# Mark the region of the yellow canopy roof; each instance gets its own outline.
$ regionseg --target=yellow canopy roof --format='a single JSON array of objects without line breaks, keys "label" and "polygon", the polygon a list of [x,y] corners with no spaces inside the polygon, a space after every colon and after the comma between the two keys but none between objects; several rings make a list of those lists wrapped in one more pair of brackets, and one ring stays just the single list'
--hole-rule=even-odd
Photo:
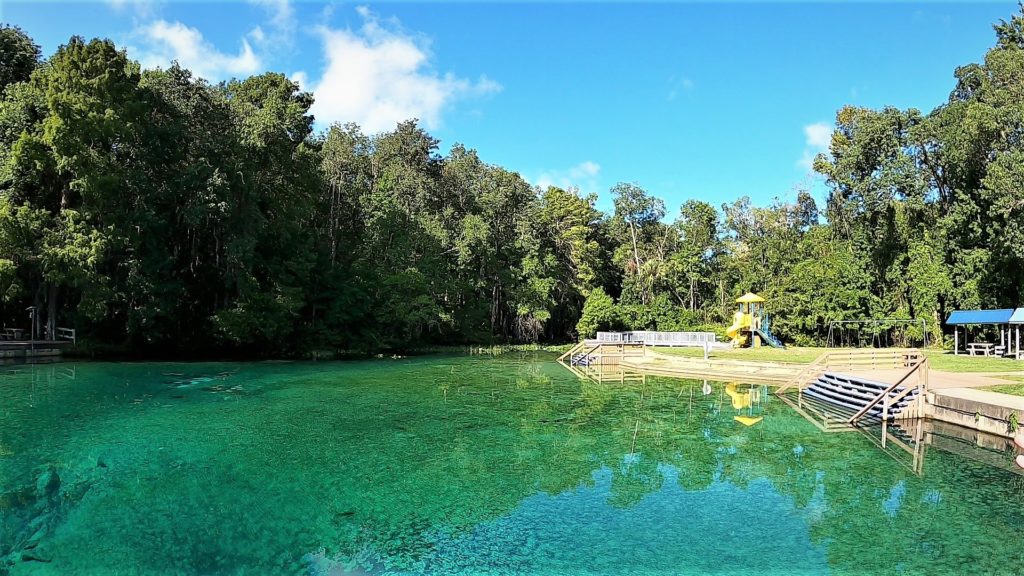
[{"label": "yellow canopy roof", "polygon": [[737,303],[756,303],[765,302],[764,298],[761,297],[751,292],[750,291],[736,300]]},{"label": "yellow canopy roof", "polygon": [[764,418],[761,416],[756,417],[738,416],[734,416],[734,420],[743,424],[747,426],[751,426],[761,421]]}]

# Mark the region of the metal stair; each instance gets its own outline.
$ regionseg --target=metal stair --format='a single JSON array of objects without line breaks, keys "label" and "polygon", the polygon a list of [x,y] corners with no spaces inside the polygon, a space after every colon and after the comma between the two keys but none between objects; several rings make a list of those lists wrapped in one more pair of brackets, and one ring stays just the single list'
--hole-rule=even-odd
[{"label": "metal stair", "polygon": [[860,413],[866,407],[870,406],[861,418],[881,421],[883,413],[883,403],[877,401],[878,397],[887,391],[891,401],[885,418],[891,420],[914,402],[919,391],[915,385],[908,391],[902,386],[893,387],[889,384],[851,375],[831,372],[823,372],[801,391],[803,395],[838,408],[844,412],[848,411],[852,414]]},{"label": "metal stair", "polygon": [[593,362],[595,358],[589,353],[579,353],[573,354],[570,360],[570,366],[589,366]]}]

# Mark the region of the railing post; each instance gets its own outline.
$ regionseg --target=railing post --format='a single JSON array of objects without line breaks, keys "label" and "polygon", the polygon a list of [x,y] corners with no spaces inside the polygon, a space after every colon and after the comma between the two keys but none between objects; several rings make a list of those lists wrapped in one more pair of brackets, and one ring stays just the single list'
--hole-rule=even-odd
[{"label": "railing post", "polygon": [[889,393],[884,394],[883,402],[882,419],[884,423],[888,421],[889,401],[890,397]]}]

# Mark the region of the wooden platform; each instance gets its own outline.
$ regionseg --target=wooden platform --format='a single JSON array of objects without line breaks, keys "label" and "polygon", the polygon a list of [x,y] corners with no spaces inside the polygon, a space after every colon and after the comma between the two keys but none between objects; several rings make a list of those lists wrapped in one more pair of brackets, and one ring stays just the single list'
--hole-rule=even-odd
[{"label": "wooden platform", "polygon": [[780,384],[792,378],[803,368],[802,364],[735,360],[715,358],[704,359],[662,354],[648,349],[644,355],[622,359],[622,365],[636,371],[654,375],[709,379],[724,381],[734,380]]},{"label": "wooden platform", "polygon": [[[672,377],[708,379],[723,381],[743,381],[774,384],[783,386],[796,378],[811,365],[805,363],[727,359],[712,357],[708,359],[660,353],[647,346],[631,344],[610,344],[593,341],[584,341],[558,359],[568,365],[576,355],[588,355],[593,364],[619,364],[630,370],[647,374]],[[876,369],[899,371],[894,368],[902,364],[901,351],[869,351],[831,352],[845,368],[852,370]]]},{"label": "wooden platform", "polygon": [[68,341],[37,340],[33,341],[21,340],[16,341],[2,340],[0,343],[0,360],[15,360],[29,358],[60,356],[63,350],[72,346],[72,342]]}]

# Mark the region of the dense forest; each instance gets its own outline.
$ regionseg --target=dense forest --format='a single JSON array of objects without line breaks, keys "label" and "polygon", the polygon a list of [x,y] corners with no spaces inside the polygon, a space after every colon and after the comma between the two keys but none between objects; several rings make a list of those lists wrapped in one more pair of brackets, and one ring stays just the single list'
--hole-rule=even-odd
[{"label": "dense forest", "polygon": [[[537,189],[511,170],[483,162],[475,151],[457,143],[443,156],[437,140],[410,119],[389,132],[367,135],[352,123],[314,131],[311,96],[281,74],[270,73],[213,85],[178,67],[145,71],[110,41],[73,38],[48,58],[18,27],[0,27],[0,322],[27,329],[27,307],[36,306],[39,335],[56,326],[73,326],[85,341],[119,350],[235,353],[300,357],[315,352],[398,350],[433,344],[566,341],[604,329],[722,329],[732,310],[734,297],[752,289],[768,298],[775,333],[794,344],[822,343],[831,320],[871,318],[924,318],[932,336],[942,337],[941,319],[953,308],[1024,305],[1024,12],[994,26],[997,41],[980,63],[959,67],[948,101],[926,114],[913,109],[843,107],[837,114],[830,149],[813,163],[830,189],[824,206],[802,191],[794,201],[756,207],[745,197],[719,207],[692,198],[671,215],[663,202],[638,184],[620,183],[610,190],[615,210],[605,214],[576,189]],[[921,338],[912,325],[899,332],[903,339]]]}]

